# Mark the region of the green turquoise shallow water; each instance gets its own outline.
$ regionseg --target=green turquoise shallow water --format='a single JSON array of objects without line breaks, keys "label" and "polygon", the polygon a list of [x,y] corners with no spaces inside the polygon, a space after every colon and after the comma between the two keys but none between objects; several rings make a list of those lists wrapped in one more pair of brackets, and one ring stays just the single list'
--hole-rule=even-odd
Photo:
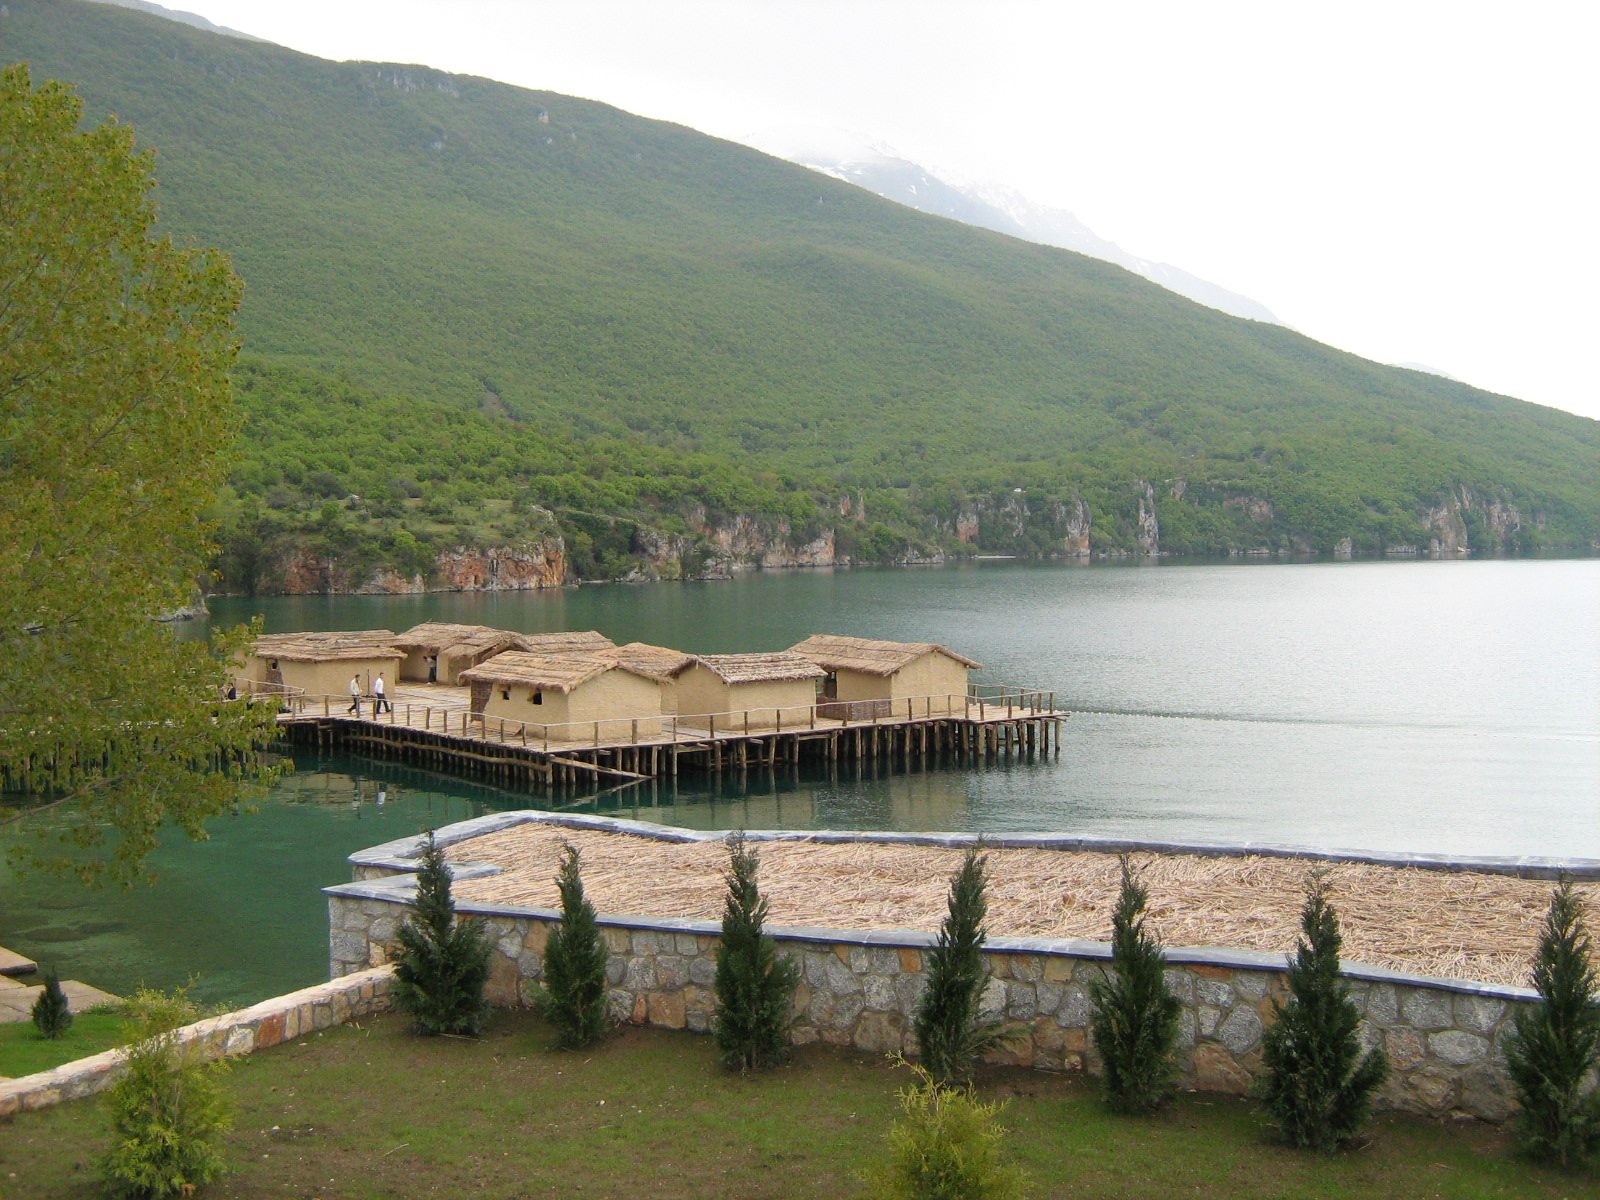
[{"label": "green turquoise shallow water", "polygon": [[[261,612],[269,629],[406,627],[425,618],[470,621],[526,631],[597,628],[617,641],[646,640],[704,653],[784,647],[817,630],[947,643],[985,662],[980,680],[1052,687],[1075,710],[1058,761],[848,778],[759,775],[714,789],[689,779],[644,793],[644,804],[605,811],[703,828],[1031,829],[1226,842],[1237,840],[1478,854],[1600,855],[1600,561],[1102,565],[983,563],[949,569],[753,575],[723,583],[594,587],[534,594],[214,600],[212,620],[230,622]],[[251,999],[316,980],[325,972],[325,909],[318,888],[348,878],[348,852],[494,808],[538,806],[539,800],[382,762],[301,758],[299,768],[250,814],[218,820],[207,843],[168,842],[155,857],[156,886],[92,893],[70,883],[0,877],[0,942],[113,991],[198,977],[197,992],[212,999]]]}]

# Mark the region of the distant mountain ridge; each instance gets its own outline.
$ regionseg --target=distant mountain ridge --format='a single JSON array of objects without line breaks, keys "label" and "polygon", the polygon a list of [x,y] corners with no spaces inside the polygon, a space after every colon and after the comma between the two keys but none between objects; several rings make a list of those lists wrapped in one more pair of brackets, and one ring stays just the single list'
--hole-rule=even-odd
[{"label": "distant mountain ridge", "polygon": [[1144,259],[1101,237],[1069,211],[1036,204],[1014,190],[992,185],[976,185],[951,182],[884,147],[811,147],[776,150],[784,158],[864,188],[893,201],[928,213],[1112,262],[1199,303],[1242,318],[1280,325],[1286,324],[1262,304],[1169,264]]},{"label": "distant mountain ridge", "polygon": [[[1344,353],[1281,326],[1229,317],[1098,259],[928,215],[752,149],[590,101],[409,64],[331,61],[84,0],[7,0],[0,10],[2,52],[80,89],[92,121],[116,112],[158,156],[160,225],[177,237],[225,249],[247,284],[242,315],[249,422],[242,461],[220,503],[242,564],[287,541],[339,560],[417,564],[444,547],[528,536],[561,538],[584,574],[624,577],[640,563],[766,562],[882,561],[984,551],[1031,554],[1524,552],[1600,545],[1600,423]],[[297,577],[358,578],[319,559]]]},{"label": "distant mountain ridge", "polygon": [[142,12],[211,32],[251,41],[264,42],[268,40],[247,33],[215,24],[201,15],[185,11],[169,9],[146,0],[90,0],[90,2],[106,4]]}]

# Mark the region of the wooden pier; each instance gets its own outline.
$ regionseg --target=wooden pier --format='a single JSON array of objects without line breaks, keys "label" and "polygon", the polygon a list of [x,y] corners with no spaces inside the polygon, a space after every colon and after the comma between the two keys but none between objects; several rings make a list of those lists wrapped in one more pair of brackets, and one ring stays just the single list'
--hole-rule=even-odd
[{"label": "wooden pier", "polygon": [[631,721],[584,722],[562,727],[534,725],[471,712],[468,688],[403,684],[393,689],[388,712],[375,715],[368,700],[352,714],[349,697],[285,695],[279,721],[289,742],[328,751],[341,749],[474,776],[517,790],[601,790],[694,773],[708,774],[817,764],[922,767],[947,762],[982,763],[1059,754],[1065,712],[1055,709],[1053,693],[1010,687],[975,688],[969,696],[918,697],[853,706],[837,704]]}]

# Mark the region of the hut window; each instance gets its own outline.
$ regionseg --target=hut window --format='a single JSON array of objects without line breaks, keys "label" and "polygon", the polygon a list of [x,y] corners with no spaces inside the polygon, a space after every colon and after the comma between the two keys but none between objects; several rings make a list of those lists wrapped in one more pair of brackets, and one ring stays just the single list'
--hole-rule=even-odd
[{"label": "hut window", "polygon": [[502,689],[502,700],[507,700],[511,699],[509,689]]},{"label": "hut window", "polygon": [[542,705],[542,691],[533,691],[530,696],[530,703],[537,705]]},{"label": "hut window", "polygon": [[276,671],[279,670],[279,661],[274,659],[269,661],[269,669]]}]

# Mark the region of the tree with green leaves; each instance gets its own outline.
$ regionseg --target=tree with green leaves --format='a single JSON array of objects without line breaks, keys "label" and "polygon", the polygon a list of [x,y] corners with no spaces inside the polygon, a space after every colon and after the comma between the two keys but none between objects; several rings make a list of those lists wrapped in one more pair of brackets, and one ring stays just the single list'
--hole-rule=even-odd
[{"label": "tree with green leaves", "polygon": [[1113,920],[1112,973],[1090,983],[1092,1036],[1103,1063],[1102,1092],[1107,1106],[1116,1112],[1141,1113],[1152,1111],[1171,1099],[1178,1071],[1174,1048],[1178,1034],[1181,1005],[1167,983],[1165,955],[1158,940],[1144,930],[1149,895],[1125,854],[1120,858],[1121,889]]},{"label": "tree with green leaves", "polygon": [[1593,963],[1591,943],[1584,918],[1582,901],[1569,877],[1563,877],[1553,893],[1533,961],[1533,982],[1541,1000],[1518,1013],[1505,1046],[1506,1065],[1518,1098],[1515,1126],[1519,1143],[1529,1157],[1565,1168],[1582,1162],[1600,1146],[1600,1090],[1593,1081],[1600,1064],[1600,982]]},{"label": "tree with green leaves", "polygon": [[41,1037],[54,1040],[63,1037],[73,1022],[73,1015],[56,971],[52,969],[46,973],[43,987],[31,1010],[32,1023]]},{"label": "tree with green leaves", "polygon": [[801,975],[798,964],[778,955],[774,940],[763,930],[768,908],[758,886],[759,859],[740,832],[729,839],[729,866],[724,876],[727,888],[714,983],[716,1002],[713,1030],[725,1068],[747,1072],[765,1069],[785,1060],[789,1050],[790,1005]]},{"label": "tree with green leaves", "polygon": [[490,1009],[485,994],[493,949],[478,922],[457,919],[451,888],[451,875],[441,847],[430,829],[420,857],[414,912],[397,931],[400,953],[395,963],[395,1001],[411,1017],[416,1031],[424,1035],[478,1036]]},{"label": "tree with green leaves", "polygon": [[94,877],[133,877],[169,821],[194,838],[236,799],[242,783],[268,773],[261,752],[274,727],[268,708],[221,702],[228,679],[225,659],[245,635],[237,633],[214,653],[204,643],[180,641],[153,619],[188,604],[213,550],[201,512],[226,476],[239,423],[228,375],[238,346],[233,320],[241,289],[224,256],[153,237],[152,155],[136,151],[132,131],[113,123],[81,131],[82,102],[59,82],[33,87],[25,64],[0,70],[0,362],[0,790],[7,798],[0,825],[26,820],[43,836],[26,855],[34,862]]},{"label": "tree with green leaves", "polygon": [[982,1056],[1011,1040],[1000,1020],[983,1018],[981,1004],[990,976],[981,950],[987,935],[983,925],[986,915],[986,857],[979,846],[970,847],[951,881],[947,913],[935,946],[926,953],[927,982],[914,1017],[914,1028],[921,1064],[937,1082],[947,1085],[963,1079]]},{"label": "tree with green leaves", "polygon": [[1389,1064],[1381,1046],[1363,1052],[1359,1035],[1360,1014],[1340,973],[1342,939],[1324,871],[1313,871],[1308,882],[1301,923],[1303,933],[1288,969],[1289,1002],[1274,1001],[1275,1018],[1263,1035],[1264,1074],[1255,1082],[1254,1093],[1288,1144],[1331,1154],[1354,1137],[1369,1114],[1374,1092],[1388,1078]]},{"label": "tree with green leaves", "polygon": [[579,850],[564,840],[556,882],[562,905],[562,921],[550,932],[543,959],[542,1011],[558,1030],[558,1046],[567,1049],[581,1048],[598,1040],[606,1033],[608,984],[606,974],[608,951],[596,919],[595,909],[585,896],[581,875],[581,862]]},{"label": "tree with green leaves", "polygon": [[887,1134],[889,1162],[871,1176],[873,1200],[1018,1200],[1027,1193],[1022,1173],[1004,1160],[1005,1131],[998,1121],[1002,1104],[981,1101],[968,1089],[941,1084],[923,1068],[916,1065],[917,1083],[899,1093],[902,1115]]},{"label": "tree with green leaves", "polygon": [[192,1195],[196,1188],[219,1179],[227,1170],[220,1142],[232,1126],[232,1106],[219,1080],[226,1060],[207,1060],[201,1040],[182,1041],[178,1030],[200,1015],[183,988],[171,994],[142,990],[129,1001],[130,1019],[124,1069],[108,1090],[102,1106],[111,1118],[111,1143],[101,1163],[101,1173],[112,1196],[143,1200]]}]

